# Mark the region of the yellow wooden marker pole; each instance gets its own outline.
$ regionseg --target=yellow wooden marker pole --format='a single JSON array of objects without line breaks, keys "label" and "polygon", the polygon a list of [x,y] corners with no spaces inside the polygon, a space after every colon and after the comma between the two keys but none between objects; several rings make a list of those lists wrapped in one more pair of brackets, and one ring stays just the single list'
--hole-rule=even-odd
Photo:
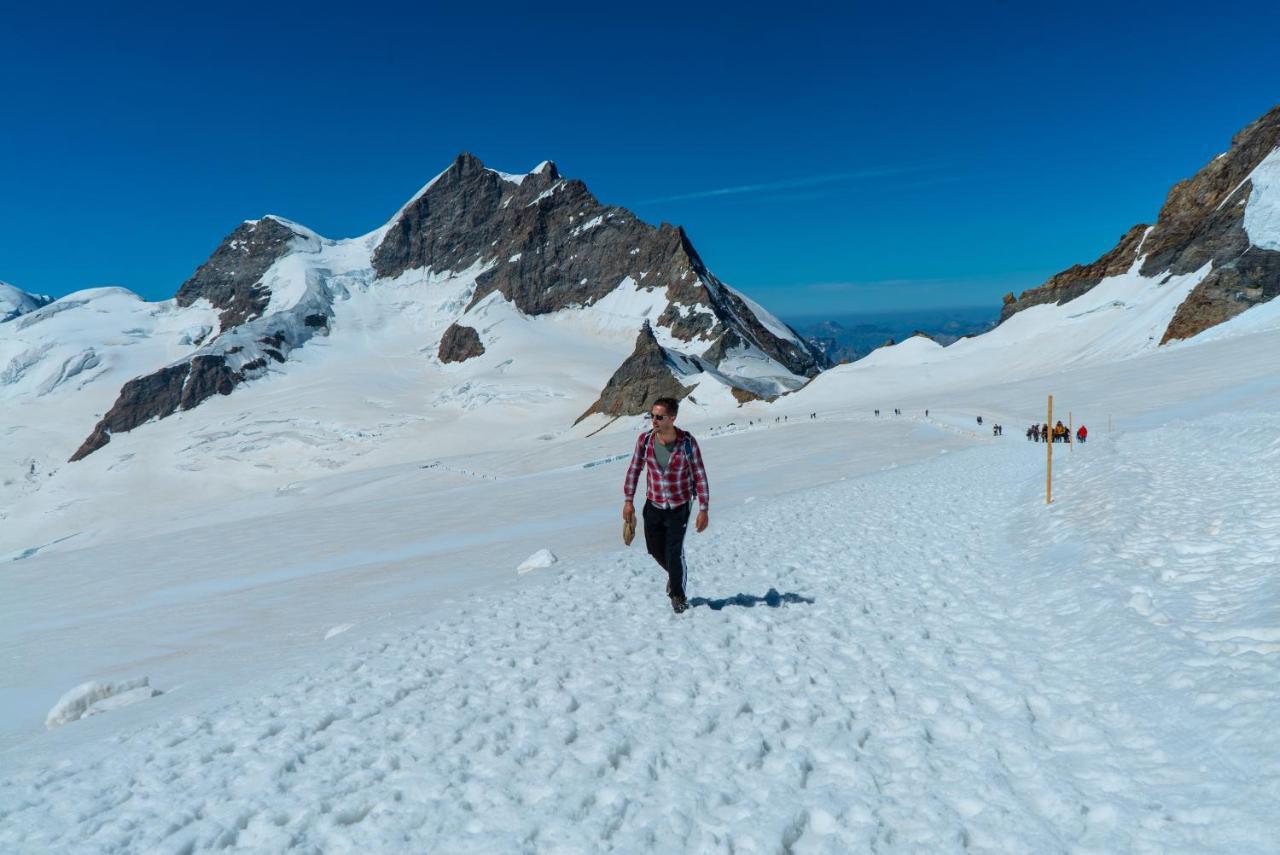
[{"label": "yellow wooden marker pole", "polygon": [[1074,441],[1073,424],[1073,420],[1071,411],[1069,411],[1069,416],[1068,433],[1066,438],[1070,449],[1073,450]]},{"label": "yellow wooden marker pole", "polygon": [[1052,435],[1053,415],[1053,395],[1048,395],[1048,412],[1046,424],[1049,428],[1048,442],[1046,443],[1047,455],[1046,488],[1046,504],[1052,503],[1052,490],[1051,486],[1052,476],[1052,451],[1053,439]]}]

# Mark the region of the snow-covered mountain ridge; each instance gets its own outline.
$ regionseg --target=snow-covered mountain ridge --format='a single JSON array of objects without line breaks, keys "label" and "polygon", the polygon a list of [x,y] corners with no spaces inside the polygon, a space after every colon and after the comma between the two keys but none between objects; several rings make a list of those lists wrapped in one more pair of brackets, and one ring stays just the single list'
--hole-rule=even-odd
[{"label": "snow-covered mountain ridge", "polygon": [[28,293],[6,282],[0,281],[0,323],[14,319],[21,315],[29,313],[52,301],[51,297]]},{"label": "snow-covered mountain ridge", "polygon": [[[46,396],[60,386],[76,419],[96,410],[102,415],[79,447],[66,450],[72,461],[83,459],[120,434],[183,411],[273,373],[290,374],[291,354],[317,336],[345,336],[351,329],[344,314],[353,292],[429,285],[412,298],[433,301],[429,330],[438,345],[446,328],[468,329],[482,344],[460,370],[469,375],[503,363],[537,362],[537,351],[506,348],[494,329],[476,330],[490,311],[514,311],[526,319],[574,314],[589,320],[614,354],[590,367],[597,393],[628,354],[618,344],[633,345],[638,331],[650,323],[668,355],[661,372],[684,371],[683,387],[701,390],[704,400],[730,396],[769,397],[797,388],[824,366],[823,358],[783,323],[715,278],[702,262],[681,228],[645,225],[624,209],[600,205],[581,181],[562,178],[554,164],[544,162],[526,176],[488,170],[477,158],[463,153],[381,227],[356,239],[330,240],[282,217],[270,216],[240,224],[178,290],[174,299],[147,308],[151,315],[182,318],[184,344],[131,363],[132,375],[99,370],[93,377],[120,386],[111,407],[85,406],[84,377],[73,387],[46,380],[66,363],[92,352],[95,366],[110,367],[116,353],[106,342],[119,333],[141,336],[137,323],[120,330],[110,317],[117,304],[93,302],[102,293],[76,293],[43,310],[29,297],[23,297],[24,324],[0,338],[0,366],[5,366],[5,395],[14,399]],[[559,389],[570,401],[559,420],[566,428],[593,398]],[[73,344],[66,329],[41,323],[71,311],[83,336]],[[590,411],[613,417],[624,413],[596,403]],[[423,371],[441,362],[424,347]]]}]

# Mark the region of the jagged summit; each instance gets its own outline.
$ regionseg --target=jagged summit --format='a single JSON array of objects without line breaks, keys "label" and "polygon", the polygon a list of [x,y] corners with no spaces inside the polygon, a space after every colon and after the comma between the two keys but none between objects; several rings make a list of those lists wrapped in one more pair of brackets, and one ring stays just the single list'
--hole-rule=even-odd
[{"label": "jagged summit", "polygon": [[1090,264],[1074,266],[1019,296],[1006,295],[1001,320],[1034,305],[1071,301],[1094,288],[1105,279],[1132,272],[1156,281],[1205,271],[1203,276],[1177,308],[1161,338],[1161,343],[1191,337],[1280,294],[1280,219],[1275,213],[1280,207],[1280,109],[1278,105],[1235,135],[1229,149],[1206,164],[1197,174],[1172,187],[1154,225],[1138,224],[1129,229],[1114,248]]},{"label": "jagged summit", "polygon": [[497,291],[526,314],[539,315],[594,304],[628,281],[643,289],[664,288],[669,305],[657,322],[684,342],[703,341],[710,347],[726,335],[758,349],[796,375],[812,376],[824,366],[822,357],[771,315],[766,321],[708,271],[683,228],[664,223],[656,227],[643,222],[626,209],[602,205],[579,179],[564,179],[549,161],[517,182],[508,181],[465,152],[399,213],[372,254],[373,266],[380,278],[392,279],[411,269],[458,271],[483,266],[470,306]]}]

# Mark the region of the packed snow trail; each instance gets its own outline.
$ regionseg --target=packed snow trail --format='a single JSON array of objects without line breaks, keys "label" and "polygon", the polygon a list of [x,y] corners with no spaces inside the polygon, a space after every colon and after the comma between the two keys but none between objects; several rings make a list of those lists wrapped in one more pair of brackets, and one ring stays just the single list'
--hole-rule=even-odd
[{"label": "packed snow trail", "polygon": [[[1129,591],[1170,551],[1192,562],[1197,543],[1154,536],[1168,522],[1199,520],[1200,481],[1277,458],[1277,446],[1260,417],[1223,440],[1256,456],[1199,453],[1211,428],[1195,424],[1154,439],[1141,434],[1094,442],[1058,459],[1061,500],[1049,509],[1041,503],[1043,448],[1017,437],[922,464],[718,511],[708,533],[689,536],[691,612],[673,616],[662,593],[662,574],[640,548],[523,577],[508,589],[467,599],[449,618],[411,633],[353,645],[344,660],[202,713],[146,727],[59,764],[15,769],[0,786],[0,849],[7,851],[437,851],[454,853],[626,851],[771,852],[927,851],[1036,852],[1252,852],[1273,847],[1280,766],[1274,729],[1280,681],[1273,649],[1239,650],[1180,630],[1179,598],[1156,590],[1150,610]],[[1274,603],[1275,575],[1257,550],[1280,536],[1278,481],[1259,476],[1245,486],[1266,514],[1215,533],[1225,552],[1203,566],[1210,588],[1175,574],[1189,608],[1213,592],[1243,609],[1246,590]],[[1251,640],[1269,638],[1263,606],[1254,606]],[[1173,610],[1169,622],[1152,622],[1157,607]],[[1235,588],[1219,571],[1237,568]],[[1170,454],[1145,456],[1156,441]]]}]

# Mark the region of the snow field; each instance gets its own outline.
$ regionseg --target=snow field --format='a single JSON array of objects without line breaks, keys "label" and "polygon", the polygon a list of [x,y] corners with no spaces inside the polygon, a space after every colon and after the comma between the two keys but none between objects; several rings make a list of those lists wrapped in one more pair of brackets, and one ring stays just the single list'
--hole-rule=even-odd
[{"label": "snow field", "polygon": [[[1099,438],[1056,460],[1058,502],[1043,506],[1043,447],[1015,437],[915,465],[721,509],[707,533],[688,537],[692,611],[673,616],[662,593],[662,574],[639,545],[518,578],[509,587],[463,599],[439,621],[354,643],[336,660],[183,717],[153,723],[67,758],[15,765],[0,787],[0,847],[8,851],[382,851],[424,849],[452,852],[700,851],[1263,852],[1273,847],[1280,764],[1272,722],[1280,711],[1273,633],[1276,480],[1266,477],[1278,454],[1267,414],[1227,417]],[[1138,586],[1149,590],[1151,610],[1133,604]]]}]

